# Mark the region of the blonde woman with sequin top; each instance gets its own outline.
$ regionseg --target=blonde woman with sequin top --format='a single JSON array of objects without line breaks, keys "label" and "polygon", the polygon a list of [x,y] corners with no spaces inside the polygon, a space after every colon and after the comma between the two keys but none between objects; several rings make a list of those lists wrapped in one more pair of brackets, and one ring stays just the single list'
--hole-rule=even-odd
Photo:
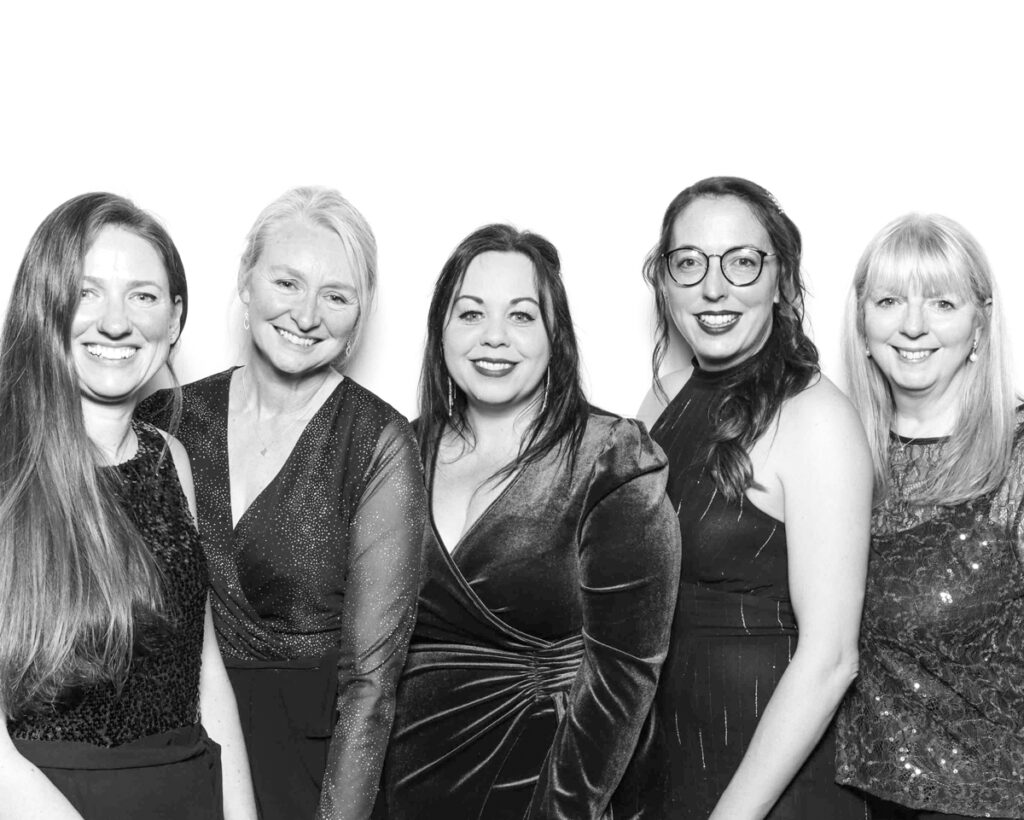
[{"label": "blonde woman with sequin top", "polygon": [[843,707],[839,724],[838,779],[872,794],[875,819],[990,817],[1024,818],[1024,573],[1021,548],[1024,487],[1024,439],[1014,391],[1001,301],[985,256],[973,237],[959,224],[943,216],[910,214],[891,223],[871,241],[858,264],[849,300],[844,346],[853,397],[868,431],[877,476],[870,565],[860,646],[860,674]]}]

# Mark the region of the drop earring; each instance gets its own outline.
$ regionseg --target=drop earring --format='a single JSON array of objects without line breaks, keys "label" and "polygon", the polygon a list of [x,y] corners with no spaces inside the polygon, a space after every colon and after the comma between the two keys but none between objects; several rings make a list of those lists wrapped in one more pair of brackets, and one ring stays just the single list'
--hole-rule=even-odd
[{"label": "drop earring", "polygon": [[344,354],[346,360],[351,356],[352,350],[352,340],[350,336],[346,342]]},{"label": "drop earring", "polygon": [[971,350],[969,354],[968,359],[972,364],[978,361],[977,349],[978,347],[978,341],[977,336],[973,341]]},{"label": "drop earring", "polygon": [[548,368],[545,372],[545,377],[544,390],[542,396],[542,401],[539,412],[539,415],[543,415],[547,405],[550,372]]},{"label": "drop earring", "polygon": [[865,348],[865,354],[867,358],[872,358],[872,355],[870,350],[866,345]]},{"label": "drop earring", "polygon": [[249,313],[247,309],[243,315],[243,329],[248,331],[250,328]]},{"label": "drop earring", "polygon": [[454,384],[452,378],[448,375],[448,416],[451,417],[453,413],[455,396],[454,395]]}]

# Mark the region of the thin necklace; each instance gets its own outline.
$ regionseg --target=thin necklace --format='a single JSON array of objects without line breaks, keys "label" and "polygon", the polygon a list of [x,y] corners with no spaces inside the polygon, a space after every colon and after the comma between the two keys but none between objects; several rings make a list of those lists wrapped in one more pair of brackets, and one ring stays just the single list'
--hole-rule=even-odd
[{"label": "thin necklace", "polygon": [[[304,418],[304,413],[323,388],[322,384],[297,411],[296,417],[291,420],[278,439],[287,441],[296,427]],[[275,443],[268,443],[261,434],[259,426],[260,422],[257,412],[252,428],[262,446],[258,453],[262,457],[266,457],[269,451]],[[248,397],[253,399],[258,410],[258,404],[254,398],[254,393],[250,387],[246,385],[247,370],[243,370],[242,377],[243,387]]]}]

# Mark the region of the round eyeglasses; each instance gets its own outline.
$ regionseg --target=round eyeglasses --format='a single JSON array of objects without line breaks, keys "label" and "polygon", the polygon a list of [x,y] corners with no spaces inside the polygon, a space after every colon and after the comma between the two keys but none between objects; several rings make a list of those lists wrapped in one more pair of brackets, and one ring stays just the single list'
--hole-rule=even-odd
[{"label": "round eyeglasses", "polygon": [[674,283],[682,287],[692,287],[702,283],[709,269],[710,258],[718,258],[724,278],[733,286],[742,287],[754,284],[762,272],[765,259],[777,255],[749,246],[732,248],[721,254],[706,254],[700,249],[688,245],[665,252],[663,256],[666,262],[668,272]]}]

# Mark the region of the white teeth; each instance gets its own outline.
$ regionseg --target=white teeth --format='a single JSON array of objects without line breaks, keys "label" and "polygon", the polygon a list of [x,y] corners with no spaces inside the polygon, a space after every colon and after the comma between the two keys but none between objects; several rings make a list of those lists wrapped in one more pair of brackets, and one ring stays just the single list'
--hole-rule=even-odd
[{"label": "white teeth", "polygon": [[512,367],[512,363],[506,362],[494,362],[482,360],[477,360],[475,364],[485,369],[493,371],[500,371],[509,369]]},{"label": "white teeth", "polygon": [[917,361],[925,359],[932,354],[933,350],[912,350],[896,349],[902,359],[910,361]]},{"label": "white teeth", "polygon": [[702,323],[714,327],[723,327],[733,323],[738,320],[739,316],[735,314],[700,314],[697,318]]},{"label": "white teeth", "polygon": [[122,360],[132,358],[137,352],[137,348],[124,346],[114,347],[96,344],[88,344],[85,348],[89,354],[98,358],[110,360]]},{"label": "white teeth", "polygon": [[286,330],[280,328],[276,328],[277,332],[286,340],[296,345],[303,347],[308,347],[314,344],[316,340],[314,339],[300,337]]}]

